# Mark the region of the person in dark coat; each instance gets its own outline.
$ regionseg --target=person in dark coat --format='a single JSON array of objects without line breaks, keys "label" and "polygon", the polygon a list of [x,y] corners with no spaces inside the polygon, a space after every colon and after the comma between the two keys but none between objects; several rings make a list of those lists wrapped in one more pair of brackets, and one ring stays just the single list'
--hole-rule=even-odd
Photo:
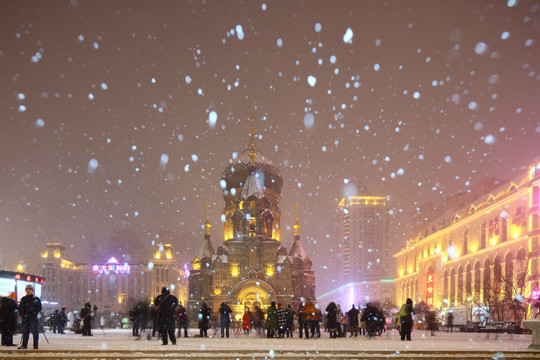
[{"label": "person in dark coat", "polygon": [[143,320],[144,314],[145,306],[143,303],[139,302],[131,309],[129,315],[130,315],[130,319],[132,322],[132,335],[135,336],[139,336],[139,331]]},{"label": "person in dark coat", "polygon": [[435,331],[438,330],[438,324],[437,315],[435,311],[429,311],[425,316],[425,321],[427,325],[428,330],[430,330],[431,334],[431,336],[435,336]]},{"label": "person in dark coat", "polygon": [[352,307],[347,313],[349,320],[350,337],[354,336],[355,337],[359,336],[358,335],[358,331],[359,319],[358,320],[359,310],[354,306],[356,305],[352,304]]},{"label": "person in dark coat", "polygon": [[209,327],[209,323],[211,312],[206,303],[202,303],[200,310],[199,308],[198,318],[200,334],[201,337],[208,337],[207,332]]},{"label": "person in dark coat", "polygon": [[152,337],[155,337],[158,329],[157,326],[157,308],[154,303],[151,308],[150,311],[150,315],[152,323]]},{"label": "person in dark coat", "polygon": [[21,298],[18,311],[22,320],[23,330],[23,341],[19,349],[27,349],[30,331],[33,335],[33,345],[34,349],[38,349],[39,342],[38,321],[39,321],[38,316],[42,310],[42,306],[39,297],[35,296],[33,285],[27,284],[25,289],[26,295]]},{"label": "person in dark coat", "polygon": [[265,328],[267,331],[267,338],[273,338],[275,335],[275,333],[278,329],[278,321],[277,310],[275,301],[272,301],[270,306],[266,309],[267,311],[267,316],[265,324]]},{"label": "person in dark coat", "polygon": [[64,330],[67,323],[67,318],[66,309],[64,306],[59,313],[58,318],[58,333],[61,334],[65,334]]},{"label": "person in dark coat", "polygon": [[330,335],[330,338],[337,338],[338,328],[338,324],[337,317],[338,311],[337,306],[334,302],[330,302],[327,306],[325,310],[326,316],[326,323],[328,331]]},{"label": "person in dark coat", "polygon": [[3,346],[17,346],[13,342],[13,335],[16,329],[17,325],[17,321],[18,311],[16,301],[16,295],[14,291],[7,297],[2,297],[0,300],[0,331],[2,331],[1,344]]},{"label": "person in dark coat", "polygon": [[297,317],[298,317],[299,334],[299,338],[303,338],[303,332],[305,332],[305,337],[309,339],[309,325],[305,315],[304,304],[301,304],[298,309]]},{"label": "person in dark coat", "polygon": [[189,322],[186,308],[180,303],[176,310],[176,315],[178,327],[178,335],[179,339],[181,336],[182,328],[184,331],[184,337],[188,337],[188,326]]},{"label": "person in dark coat", "polygon": [[80,312],[80,316],[82,325],[82,336],[93,336],[92,333],[92,322],[93,318],[91,309],[91,305],[88,301],[81,310]]},{"label": "person in dark coat", "polygon": [[155,298],[154,303],[157,308],[157,327],[162,339],[162,345],[168,345],[168,337],[171,341],[172,345],[176,345],[175,328],[175,312],[178,305],[178,300],[175,296],[171,294],[168,287],[163,287],[160,295]]},{"label": "person in dark coat", "polygon": [[401,329],[400,333],[401,335],[401,339],[403,342],[406,338],[409,342],[411,339],[411,333],[413,325],[412,313],[415,311],[413,311],[412,300],[409,298],[407,298],[406,302],[401,308],[399,312],[399,318]]},{"label": "person in dark coat", "polygon": [[232,310],[227,304],[226,302],[222,302],[220,305],[219,311],[220,317],[220,323],[221,335],[222,339],[225,335],[228,339],[229,337],[229,331],[231,322],[230,317]]},{"label": "person in dark coat", "polygon": [[370,303],[367,303],[361,320],[366,322],[366,329],[368,338],[373,337],[377,332],[379,324],[379,318],[380,318],[378,310],[375,306]]},{"label": "person in dark coat", "polygon": [[287,338],[291,337],[292,339],[294,332],[294,318],[295,312],[291,305],[292,304],[288,304],[286,310],[286,334]]},{"label": "person in dark coat", "polygon": [[286,320],[287,322],[286,310],[281,303],[278,303],[277,309],[278,327],[278,337],[283,339],[286,331]]}]

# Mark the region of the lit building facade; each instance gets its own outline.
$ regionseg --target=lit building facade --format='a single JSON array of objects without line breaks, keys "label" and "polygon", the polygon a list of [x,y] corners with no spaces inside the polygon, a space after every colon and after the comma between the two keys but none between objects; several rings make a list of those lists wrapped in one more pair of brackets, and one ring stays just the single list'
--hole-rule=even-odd
[{"label": "lit building facade", "polygon": [[[458,307],[481,309],[495,320],[504,320],[516,317],[516,309],[523,311],[525,316],[539,310],[532,308],[532,302],[538,299],[540,274],[539,264],[540,246],[540,160],[529,167],[527,172],[453,213],[429,224],[426,231],[407,242],[407,246],[394,255],[397,267],[396,290],[396,302],[401,305],[408,297],[417,302],[424,301],[429,305],[439,309]],[[477,321],[474,316],[471,310],[468,320]]]},{"label": "lit building facade", "polygon": [[375,281],[389,277],[393,272],[392,253],[389,248],[388,231],[387,198],[375,196],[349,196],[344,198],[339,202],[338,223],[338,236],[340,240],[342,281],[343,285],[350,282]]},{"label": "lit building facade", "polygon": [[192,263],[189,285],[189,310],[194,313],[205,301],[215,313],[222,302],[227,302],[237,316],[243,313],[244,306],[266,308],[272,300],[285,305],[306,300],[315,300],[315,280],[311,260],[307,257],[300,240],[298,214],[296,218],[295,233],[290,253],[282,245],[280,222],[281,212],[278,205],[280,198],[283,181],[278,169],[255,148],[255,129],[251,128],[250,144],[244,152],[230,163],[223,173],[220,183],[222,188],[225,205],[223,210],[224,228],[223,244],[215,250],[211,242],[210,229],[211,225],[207,218],[205,224],[205,233],[201,246]]},{"label": "lit building facade", "polygon": [[127,311],[126,307],[137,301],[145,301],[151,303],[156,296],[160,294],[162,287],[166,286],[170,288],[172,293],[185,303],[187,299],[188,277],[183,267],[174,260],[171,245],[167,244],[159,244],[149,260],[136,263],[120,263],[116,258],[112,257],[102,264],[76,264],[66,259],[65,249],[60,243],[48,243],[39,260],[36,264],[35,272],[43,275],[46,280],[43,285],[41,295],[44,304],[50,304],[54,308],[61,306],[70,309],[79,309],[86,302],[97,305],[101,308],[113,311]]}]

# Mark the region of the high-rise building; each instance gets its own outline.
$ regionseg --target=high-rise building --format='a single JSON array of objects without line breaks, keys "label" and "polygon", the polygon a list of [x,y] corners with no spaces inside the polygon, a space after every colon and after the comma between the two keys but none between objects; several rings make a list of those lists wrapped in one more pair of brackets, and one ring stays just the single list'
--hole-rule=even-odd
[{"label": "high-rise building", "polygon": [[366,281],[374,281],[386,278],[392,273],[392,261],[388,238],[388,222],[387,201],[386,197],[372,196],[346,196],[339,202],[338,223],[338,235],[340,239],[342,283]]},{"label": "high-rise building", "polygon": [[296,218],[295,234],[290,252],[282,245],[280,221],[281,211],[278,205],[281,195],[283,180],[277,167],[255,148],[255,130],[252,126],[249,146],[240,156],[232,160],[223,173],[220,183],[222,188],[225,205],[223,210],[224,228],[223,244],[215,250],[211,242],[210,225],[207,217],[205,224],[205,233],[201,246],[192,263],[189,286],[189,309],[193,314],[204,302],[216,312],[222,302],[228,302],[236,316],[242,314],[245,306],[266,308],[273,300],[285,305],[315,299],[315,280],[311,261],[306,254],[300,240],[298,214]]}]

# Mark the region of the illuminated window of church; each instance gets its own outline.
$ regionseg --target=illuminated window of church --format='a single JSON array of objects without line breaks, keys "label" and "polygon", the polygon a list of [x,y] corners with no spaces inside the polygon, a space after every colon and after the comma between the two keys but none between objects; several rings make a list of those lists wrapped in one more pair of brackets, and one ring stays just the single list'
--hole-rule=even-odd
[{"label": "illuminated window of church", "polygon": [[250,203],[250,207],[253,208],[255,208],[255,202],[253,199]]}]

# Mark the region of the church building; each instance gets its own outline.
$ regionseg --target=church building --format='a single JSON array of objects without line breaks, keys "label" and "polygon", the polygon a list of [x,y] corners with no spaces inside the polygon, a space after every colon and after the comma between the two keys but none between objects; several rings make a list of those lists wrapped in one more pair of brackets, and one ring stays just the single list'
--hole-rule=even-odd
[{"label": "church building", "polygon": [[212,244],[210,231],[211,225],[206,217],[204,238],[200,249],[193,260],[190,274],[188,303],[190,311],[195,312],[205,302],[215,313],[222,302],[227,302],[237,318],[243,313],[245,305],[252,310],[256,306],[264,309],[273,301],[284,306],[291,304],[295,306],[302,301],[315,300],[315,279],[311,261],[307,256],[300,241],[298,212],[296,218],[294,238],[290,252],[282,244],[280,221],[281,213],[279,206],[283,180],[277,167],[269,160],[262,155],[255,145],[255,130],[252,126],[250,130],[250,144],[224,171],[220,182],[225,203],[223,211],[224,225],[224,233],[223,244],[215,250]]}]

